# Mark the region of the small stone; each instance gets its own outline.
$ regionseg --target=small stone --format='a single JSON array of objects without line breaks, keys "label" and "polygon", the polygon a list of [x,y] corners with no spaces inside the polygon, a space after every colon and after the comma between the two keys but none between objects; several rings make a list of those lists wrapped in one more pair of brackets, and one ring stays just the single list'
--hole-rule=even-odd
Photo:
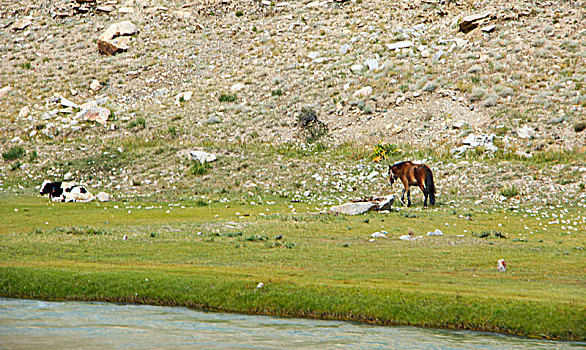
[{"label": "small stone", "polygon": [[12,88],[9,86],[7,86],[0,89],[0,98],[2,98],[6,96],[6,95],[12,91]]},{"label": "small stone", "polygon": [[80,108],[79,105],[74,102],[67,99],[63,97],[61,97],[60,104],[64,107],[70,107],[76,109]]},{"label": "small stone", "polygon": [[519,138],[526,139],[532,138],[534,135],[534,130],[528,126],[526,124],[524,127],[517,129],[517,134]]},{"label": "small stone", "polygon": [[360,64],[355,64],[350,67],[350,71],[355,74],[359,74],[365,71],[366,69],[366,67],[364,65]]},{"label": "small stone", "polygon": [[96,11],[104,12],[106,13],[113,12],[115,10],[114,6],[110,5],[106,5],[104,6],[100,6],[96,8]]},{"label": "small stone", "polygon": [[198,161],[202,164],[212,162],[217,160],[217,157],[213,154],[207,152],[201,151],[189,151],[190,155],[192,159]]},{"label": "small stone", "polygon": [[101,89],[101,85],[99,81],[97,80],[93,80],[90,85],[90,89],[93,91],[97,91]]},{"label": "small stone", "polygon": [[30,108],[27,106],[26,106],[22,108],[21,109],[19,112],[19,118],[23,119],[27,117],[30,113]]},{"label": "small stone", "polygon": [[313,60],[314,59],[316,59],[319,55],[319,53],[315,51],[312,51],[314,52],[310,52],[307,56],[309,56],[307,57]]},{"label": "small stone", "polygon": [[32,24],[32,17],[28,16],[18,20],[13,23],[11,28],[16,31],[17,30],[24,30],[24,29]]},{"label": "small stone", "polygon": [[365,98],[370,96],[373,92],[373,88],[369,86],[366,86],[354,92],[353,97],[358,98]]},{"label": "small stone", "polygon": [[400,49],[408,48],[414,45],[412,41],[400,41],[390,44],[388,44],[386,45],[389,50],[393,50]]},{"label": "small stone", "polygon": [[96,196],[96,199],[101,202],[105,202],[110,200],[110,195],[107,193],[103,192],[99,192]]},{"label": "small stone", "polygon": [[365,63],[369,70],[372,71],[379,69],[380,65],[378,59],[370,59],[365,62]]},{"label": "small stone", "polygon": [[339,50],[339,54],[343,55],[347,53],[351,48],[351,45],[349,44],[344,44],[340,46]]},{"label": "small stone", "polygon": [[240,91],[245,88],[245,84],[241,83],[237,83],[233,85],[230,87],[231,92],[236,92]]},{"label": "small stone", "polygon": [[118,12],[123,14],[127,14],[134,13],[134,9],[131,7],[123,7],[119,8]]},{"label": "small stone", "polygon": [[493,32],[495,30],[496,26],[497,25],[487,25],[489,26],[485,26],[481,28],[481,31],[488,33]]},{"label": "small stone", "polygon": [[98,122],[100,124],[104,125],[107,121],[111,114],[111,112],[109,109],[101,107],[98,107],[87,110],[85,110],[84,117],[85,120]]},{"label": "small stone", "polygon": [[457,121],[453,123],[452,126],[453,129],[461,129],[466,125],[468,124],[464,121]]},{"label": "small stone", "polygon": [[475,74],[482,73],[482,67],[478,65],[475,65],[471,67],[467,70],[467,73],[471,74]]}]

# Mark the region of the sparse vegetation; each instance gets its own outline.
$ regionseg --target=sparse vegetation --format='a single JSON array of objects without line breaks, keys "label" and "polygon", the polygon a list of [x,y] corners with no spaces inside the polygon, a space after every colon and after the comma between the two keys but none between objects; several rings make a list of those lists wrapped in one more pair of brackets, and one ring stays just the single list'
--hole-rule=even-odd
[{"label": "sparse vegetation", "polygon": [[23,157],[24,156],[26,152],[24,148],[22,146],[18,145],[17,146],[13,146],[9,148],[9,149],[2,153],[2,156],[5,161],[13,161]]},{"label": "sparse vegetation", "polygon": [[236,94],[222,94],[218,97],[218,101],[222,103],[225,102],[233,102],[237,100],[237,98]]}]

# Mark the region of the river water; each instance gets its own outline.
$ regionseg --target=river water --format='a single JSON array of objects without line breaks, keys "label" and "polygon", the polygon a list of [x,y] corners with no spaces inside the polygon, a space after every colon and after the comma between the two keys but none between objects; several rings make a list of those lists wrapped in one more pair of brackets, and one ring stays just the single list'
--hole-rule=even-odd
[{"label": "river water", "polygon": [[0,298],[0,349],[164,349],[290,349],[294,348],[317,349],[555,349],[585,348],[586,343],[570,343],[528,339],[489,333],[398,327],[377,326],[339,321],[328,321],[222,313],[204,312],[181,307],[166,307],[88,302],[48,302],[44,301]]}]

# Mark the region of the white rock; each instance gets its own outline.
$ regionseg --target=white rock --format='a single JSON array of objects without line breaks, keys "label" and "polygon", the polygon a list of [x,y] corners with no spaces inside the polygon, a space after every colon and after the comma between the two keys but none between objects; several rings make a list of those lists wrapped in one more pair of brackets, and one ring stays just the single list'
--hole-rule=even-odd
[{"label": "white rock", "polygon": [[17,136],[13,138],[9,141],[12,143],[21,143],[23,142],[21,138]]},{"label": "white rock", "polygon": [[525,139],[532,138],[534,135],[534,130],[528,126],[526,124],[524,127],[517,129],[517,134],[519,138]]},{"label": "white rock", "polygon": [[313,52],[310,52],[307,56],[311,59],[313,60],[317,58],[318,56],[319,58],[319,53],[315,51],[311,51]]},{"label": "white rock", "polygon": [[175,103],[176,105],[180,105],[181,101],[185,101],[185,102],[190,100],[193,94],[193,92],[191,91],[188,91],[177,94],[175,97]]},{"label": "white rock", "polygon": [[93,91],[98,91],[101,87],[101,85],[99,81],[94,79],[91,83],[90,85],[90,89]]},{"label": "white rock", "polygon": [[340,205],[331,207],[331,211],[334,212],[349,215],[358,215],[366,212],[374,208],[376,206],[372,203],[368,202],[357,202],[355,203],[347,203]]},{"label": "white rock", "polygon": [[371,236],[373,238],[386,238],[386,234],[377,231],[377,232],[372,233]]},{"label": "white rock", "polygon": [[365,62],[366,67],[367,66],[369,67],[367,68],[371,71],[373,71],[379,69],[380,65],[378,59],[370,59]]},{"label": "white rock", "polygon": [[232,92],[236,92],[240,91],[245,88],[245,84],[241,83],[237,83],[233,85],[232,85],[230,89]]},{"label": "white rock", "polygon": [[428,236],[442,236],[444,235],[442,231],[438,229],[436,229],[436,230],[432,232],[428,232],[427,235]]},{"label": "white rock", "polygon": [[350,67],[350,71],[354,73],[355,74],[359,74],[366,70],[366,68],[364,65],[360,64],[355,64]]},{"label": "white rock", "polygon": [[26,118],[30,113],[30,110],[28,106],[26,106],[22,108],[21,109],[19,112],[19,118],[24,119],[22,118]]},{"label": "white rock", "polygon": [[386,45],[389,50],[393,50],[398,49],[408,48],[414,45],[412,41],[401,41],[397,42],[389,44]]},{"label": "white rock", "polygon": [[366,86],[354,92],[353,97],[358,98],[365,98],[370,96],[373,92],[373,88],[370,86]]},{"label": "white rock", "polygon": [[0,98],[2,98],[6,96],[6,95],[12,91],[12,87],[8,86],[1,88],[0,91]]},{"label": "white rock", "polygon": [[415,236],[407,235],[403,235],[399,237],[399,239],[404,240],[408,240],[408,241],[412,240],[416,240],[422,238],[422,236]]},{"label": "white rock", "polygon": [[60,104],[64,107],[71,107],[76,109],[80,108],[80,106],[74,102],[67,99],[63,97],[61,97]]},{"label": "white rock", "polygon": [[107,193],[103,192],[99,192],[96,196],[96,199],[101,202],[105,202],[110,200],[110,195]]},{"label": "white rock", "polygon": [[202,164],[206,163],[207,162],[212,162],[218,159],[217,158],[214,154],[213,154],[202,151],[190,151],[191,158],[198,161]]},{"label": "white rock", "polygon": [[347,53],[351,48],[351,45],[349,44],[345,44],[341,45],[338,51],[339,51],[339,54],[343,55]]}]

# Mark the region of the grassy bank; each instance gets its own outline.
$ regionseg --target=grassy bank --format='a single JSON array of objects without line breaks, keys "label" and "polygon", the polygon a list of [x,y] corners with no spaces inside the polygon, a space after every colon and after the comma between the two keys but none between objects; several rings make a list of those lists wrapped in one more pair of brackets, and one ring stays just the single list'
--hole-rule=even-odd
[{"label": "grassy bank", "polygon": [[[55,204],[33,197],[4,197],[0,206],[0,296],[68,300],[94,300],[186,306],[225,311],[353,320],[385,324],[396,324],[495,331],[530,336],[572,340],[586,340],[586,292],[583,273],[586,269],[583,209],[574,207],[513,208],[497,209],[476,206],[458,208],[447,205],[433,209],[412,208],[386,214],[371,214],[355,217],[316,214],[317,208],[276,198],[251,204],[240,199],[227,203],[200,201],[188,201],[179,203],[121,202],[79,204]],[[507,259],[509,270],[504,273],[496,272],[496,260]],[[424,237],[415,241],[398,240],[410,230]],[[371,233],[386,230],[389,236],[370,241]],[[437,238],[424,235],[438,227],[446,234]],[[266,286],[257,290],[259,281]]]}]

